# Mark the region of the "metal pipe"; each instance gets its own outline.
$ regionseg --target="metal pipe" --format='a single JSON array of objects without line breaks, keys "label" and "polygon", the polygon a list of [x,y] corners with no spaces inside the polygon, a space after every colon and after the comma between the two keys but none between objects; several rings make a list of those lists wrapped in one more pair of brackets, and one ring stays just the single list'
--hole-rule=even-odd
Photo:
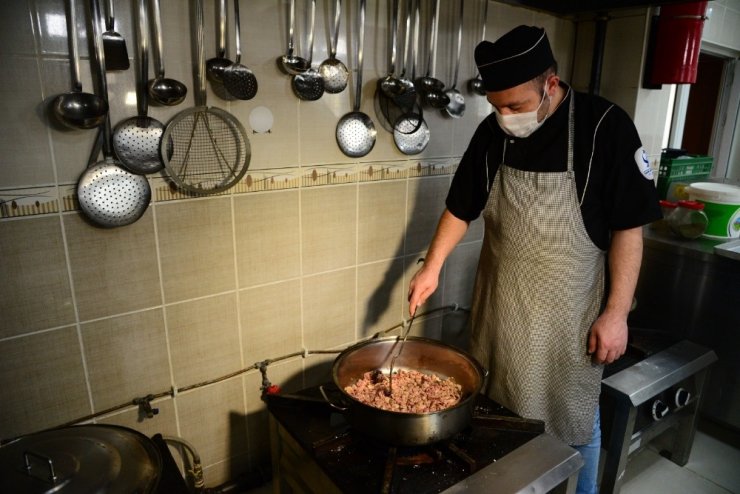
[{"label": "metal pipe", "polygon": [[598,95],[599,93],[603,62],[607,23],[609,19],[607,14],[603,13],[598,13],[595,22],[595,27],[594,44],[591,68],[591,73],[589,85],[589,94],[594,95]]}]

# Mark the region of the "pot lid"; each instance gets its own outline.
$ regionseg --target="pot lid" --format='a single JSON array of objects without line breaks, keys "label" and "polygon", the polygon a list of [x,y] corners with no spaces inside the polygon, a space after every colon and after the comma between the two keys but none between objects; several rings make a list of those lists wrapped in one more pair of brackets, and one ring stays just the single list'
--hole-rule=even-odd
[{"label": "pot lid", "polygon": [[161,470],[162,459],[156,445],[147,437],[133,429],[109,425],[82,425],[46,431],[23,437],[0,448],[0,492],[43,493],[145,493],[153,491],[157,484]]}]

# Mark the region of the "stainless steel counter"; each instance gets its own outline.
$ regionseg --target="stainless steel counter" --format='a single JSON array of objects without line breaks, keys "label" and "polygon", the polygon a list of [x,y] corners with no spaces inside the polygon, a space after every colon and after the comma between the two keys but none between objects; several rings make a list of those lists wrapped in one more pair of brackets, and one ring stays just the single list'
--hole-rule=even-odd
[{"label": "stainless steel counter", "polygon": [[712,370],[702,408],[702,415],[740,432],[740,346],[740,260],[716,254],[715,247],[728,241],[706,239],[682,240],[667,232],[661,232],[649,227],[644,229],[644,246],[641,272],[635,295],[637,303],[629,319],[630,326],[661,330],[713,349],[720,359]]},{"label": "stainless steel counter", "polygon": [[576,450],[548,434],[544,434],[532,440],[500,460],[491,464],[443,492],[442,494],[475,493],[483,493],[494,492],[510,494],[521,493],[544,494],[553,490],[570,494],[575,491],[578,473],[583,464],[583,458]]},{"label": "stainless steel counter", "polygon": [[713,260],[717,255],[715,252],[715,246],[728,242],[731,239],[721,240],[717,240],[700,237],[694,240],[682,239],[673,234],[669,231],[655,228],[649,226],[643,229],[644,246],[661,251],[669,252],[676,255],[687,256],[702,260]]}]

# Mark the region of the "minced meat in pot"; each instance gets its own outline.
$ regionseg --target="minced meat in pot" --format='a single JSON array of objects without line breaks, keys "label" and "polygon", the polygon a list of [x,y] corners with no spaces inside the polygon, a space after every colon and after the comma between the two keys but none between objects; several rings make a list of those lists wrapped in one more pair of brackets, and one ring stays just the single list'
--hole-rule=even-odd
[{"label": "minced meat in pot", "polygon": [[437,376],[412,370],[399,370],[393,374],[392,395],[388,397],[389,383],[388,376],[377,370],[367,372],[357,381],[353,384],[345,387],[345,391],[354,398],[365,404],[385,410],[409,413],[424,413],[440,411],[451,407],[458,403],[461,397],[461,386],[455,382],[453,378],[441,379]]}]

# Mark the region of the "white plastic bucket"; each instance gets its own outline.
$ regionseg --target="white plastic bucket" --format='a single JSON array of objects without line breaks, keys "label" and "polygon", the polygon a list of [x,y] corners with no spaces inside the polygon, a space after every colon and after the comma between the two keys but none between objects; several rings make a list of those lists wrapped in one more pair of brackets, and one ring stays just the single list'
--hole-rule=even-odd
[{"label": "white plastic bucket", "polygon": [[709,222],[704,236],[717,239],[736,238],[740,237],[740,187],[727,184],[704,182],[692,183],[687,189],[690,199],[702,202],[705,206],[704,210],[708,218]]}]

